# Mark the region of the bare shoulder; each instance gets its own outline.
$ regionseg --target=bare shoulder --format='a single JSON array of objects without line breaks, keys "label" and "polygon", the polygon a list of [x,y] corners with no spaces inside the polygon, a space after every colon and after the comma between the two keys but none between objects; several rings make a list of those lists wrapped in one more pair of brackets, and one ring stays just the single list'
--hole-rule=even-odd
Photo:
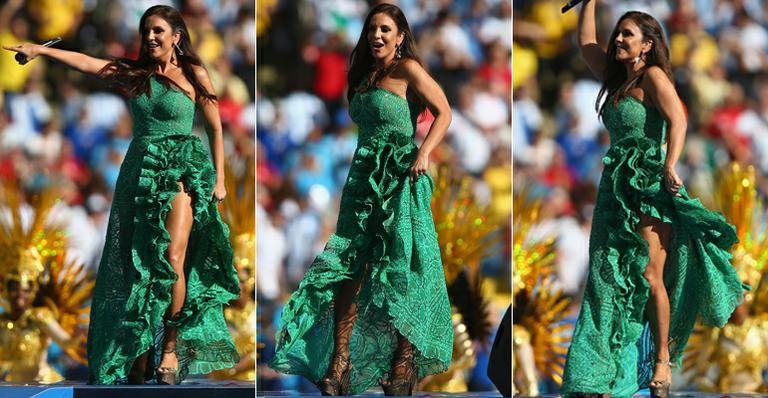
[{"label": "bare shoulder", "polygon": [[670,77],[665,73],[663,69],[655,65],[648,68],[645,73],[648,78],[649,83],[650,83],[654,86],[658,86],[659,84],[671,82]]},{"label": "bare shoulder", "polygon": [[417,61],[413,59],[406,59],[398,65],[396,69],[393,73],[394,77],[403,78],[410,81],[415,78],[422,76],[425,72],[425,71],[421,64]]},{"label": "bare shoulder", "polygon": [[209,79],[209,76],[207,71],[206,68],[200,65],[192,65],[192,69],[198,79]]}]

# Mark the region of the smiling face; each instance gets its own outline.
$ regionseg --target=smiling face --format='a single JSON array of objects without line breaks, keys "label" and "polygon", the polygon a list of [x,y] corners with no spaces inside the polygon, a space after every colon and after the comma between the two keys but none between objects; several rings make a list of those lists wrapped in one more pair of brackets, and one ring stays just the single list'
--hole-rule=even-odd
[{"label": "smiling face", "polygon": [[626,18],[617,26],[617,33],[614,42],[616,49],[616,53],[615,57],[618,61],[627,62],[633,62],[635,58],[650,51],[652,47],[652,41],[644,39],[642,32],[637,24],[633,20]]},{"label": "smiling face", "polygon": [[8,282],[6,286],[8,294],[8,298],[11,305],[11,311],[16,315],[20,314],[30,306],[34,297],[33,287],[28,284],[23,285],[17,281],[12,280]]},{"label": "smiling face", "polygon": [[395,22],[390,16],[385,13],[377,13],[371,17],[370,22],[367,28],[367,37],[371,50],[373,56],[376,62],[386,64],[395,58],[396,47],[401,44],[404,38],[404,34],[399,31]]},{"label": "smiling face", "polygon": [[168,22],[159,16],[155,15],[151,15],[146,20],[142,32],[143,45],[146,46],[148,55],[153,59],[158,60],[169,60],[173,54],[174,50],[174,44],[180,40],[180,33],[174,31]]}]

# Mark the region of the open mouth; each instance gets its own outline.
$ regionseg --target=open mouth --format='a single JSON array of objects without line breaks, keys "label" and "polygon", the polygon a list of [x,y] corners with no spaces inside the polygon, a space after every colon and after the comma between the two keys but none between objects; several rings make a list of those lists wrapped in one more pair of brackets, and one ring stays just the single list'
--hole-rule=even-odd
[{"label": "open mouth", "polygon": [[384,47],[384,43],[376,42],[372,43],[371,42],[371,46],[374,50],[378,50],[383,48]]},{"label": "open mouth", "polygon": [[159,48],[161,46],[157,43],[153,42],[147,44],[148,49],[152,50],[153,49]]}]

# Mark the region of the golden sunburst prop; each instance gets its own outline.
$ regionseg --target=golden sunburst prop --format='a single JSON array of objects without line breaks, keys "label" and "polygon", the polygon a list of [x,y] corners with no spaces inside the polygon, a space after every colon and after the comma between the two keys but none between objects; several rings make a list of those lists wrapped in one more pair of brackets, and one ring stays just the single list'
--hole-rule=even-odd
[{"label": "golden sunburst prop", "polygon": [[230,228],[230,239],[234,253],[236,266],[239,270],[245,270],[248,275],[247,287],[252,290],[255,285],[255,162],[254,157],[250,156],[245,159],[243,171],[239,173],[235,173],[234,169],[229,162],[224,163],[227,177],[226,186],[228,194],[223,201],[222,217]]},{"label": "golden sunburst prop", "polygon": [[63,227],[55,225],[46,225],[46,221],[51,210],[59,199],[54,189],[50,188],[29,197],[29,207],[25,202],[22,192],[16,180],[4,180],[0,186],[0,254],[0,274],[4,275],[10,270],[18,266],[23,249],[34,247],[44,263],[47,259],[57,256],[64,248],[66,239]]},{"label": "golden sunburst prop", "polygon": [[568,345],[570,341],[572,325],[564,321],[571,300],[562,294],[562,289],[555,287],[555,264],[556,256],[554,239],[531,240],[530,235],[531,228],[539,222],[541,211],[541,200],[530,200],[525,189],[514,196],[513,231],[513,290],[515,295],[514,310],[517,325],[522,326],[529,334],[536,368],[539,374],[550,378],[558,384],[562,383],[562,377]]},{"label": "golden sunburst prop", "polygon": [[[50,223],[48,216],[59,199],[57,189],[52,187],[31,195],[26,200],[16,181],[7,181],[2,182],[0,201],[0,254],[0,274],[4,278],[3,291],[8,280],[16,280],[23,284],[30,283],[39,306],[31,302],[27,312],[32,319],[37,319],[39,323],[25,324],[24,318],[19,320],[19,325],[40,330],[30,330],[31,335],[54,333],[63,350],[75,361],[86,364],[86,332],[89,319],[89,302],[95,281],[83,264],[67,259],[66,236],[62,226]],[[61,377],[46,364],[36,363],[34,368],[20,364],[25,360],[17,357],[18,363],[16,377],[32,377],[41,382],[61,381]],[[4,290],[2,296],[6,310],[11,310]],[[29,342],[17,342],[20,350]],[[18,335],[10,333],[8,337],[12,340]],[[37,348],[47,350],[47,343]],[[47,328],[40,328],[39,324],[46,324]],[[31,343],[27,349],[38,346]],[[35,368],[39,371],[35,377]],[[33,356],[38,353],[28,352]],[[16,348],[7,348],[12,351]]]},{"label": "golden sunburst prop", "polygon": [[95,283],[95,278],[83,264],[73,259],[67,259],[67,253],[65,249],[49,262],[41,284],[40,293],[44,295],[46,303],[54,310],[54,315],[62,329],[72,337],[73,341],[69,344],[62,348],[71,358],[83,364],[87,364],[86,353],[86,340],[90,311],[90,301]]},{"label": "golden sunburst prop", "polygon": [[[4,180],[0,186],[0,254],[0,276],[18,274],[23,278],[30,278],[39,287],[38,277],[43,273],[45,264],[65,250],[66,239],[64,229],[57,225],[47,225],[48,215],[58,199],[54,189],[47,189],[37,194],[30,196],[28,204],[25,200],[16,180]],[[4,289],[4,282],[1,287],[3,299],[3,306],[8,310]],[[37,258],[33,262],[30,256]]]},{"label": "golden sunburst prop", "polygon": [[225,163],[226,187],[228,193],[224,200],[221,210],[222,218],[230,226],[230,239],[234,252],[236,268],[240,271],[245,271],[247,275],[247,289],[252,292],[255,285],[255,165],[254,157],[248,157],[243,173],[236,174],[229,163]]},{"label": "golden sunburst prop", "polygon": [[737,163],[732,163],[727,172],[721,174],[716,190],[716,203],[730,223],[736,226],[739,242],[732,250],[733,258],[732,263],[737,270],[742,281],[751,285],[755,289],[753,293],[757,292],[768,257],[767,237],[764,230],[759,230],[760,226],[757,221],[764,221],[766,217],[763,201],[758,197],[756,186],[754,165],[743,166]]},{"label": "golden sunburst prop", "polygon": [[555,258],[554,237],[536,242],[530,240],[529,233],[532,227],[538,223],[541,212],[541,199],[529,200],[527,190],[524,190],[514,196],[513,204],[513,294],[524,288],[534,286],[541,275],[551,275],[555,269]]},{"label": "golden sunburst prop", "polygon": [[519,326],[520,325],[530,332],[536,368],[541,375],[546,375],[558,384],[562,384],[562,378],[568,346],[571,338],[572,325],[564,321],[571,300],[562,294],[562,290],[554,287],[554,277],[540,278],[534,288],[520,293],[525,298],[515,302],[515,311],[521,311]]},{"label": "golden sunburst prop", "polygon": [[485,344],[491,333],[490,304],[483,286],[483,279],[480,269],[481,261],[492,254],[492,250],[501,242],[502,231],[497,220],[491,219],[488,207],[478,204],[472,191],[473,179],[446,166],[439,167],[431,204],[431,209],[437,232],[448,292],[452,307],[452,316],[454,328],[454,349],[450,368],[445,372],[425,379],[419,388],[425,391],[445,391],[458,392],[467,391],[467,385],[463,375],[475,362],[476,355],[473,346],[473,340]]},{"label": "golden sunburst prop", "polygon": [[248,157],[244,172],[237,174],[229,163],[225,163],[226,187],[228,193],[224,200],[221,209],[223,220],[230,226],[230,238],[234,254],[234,260],[241,283],[242,292],[240,297],[225,308],[224,315],[233,337],[235,345],[242,358],[248,362],[244,366],[212,372],[210,378],[221,379],[255,380],[255,360],[257,355],[256,330],[256,312],[253,294],[255,286],[255,165],[253,157]]},{"label": "golden sunburst prop", "polygon": [[474,276],[477,271],[480,261],[491,254],[491,250],[500,242],[502,237],[499,225],[500,220],[495,220],[491,218],[488,206],[481,206],[476,202],[472,189],[473,177],[462,175],[446,166],[442,166],[439,170],[431,204],[431,208],[438,237],[447,285],[452,285],[458,274],[468,268]]},{"label": "golden sunburst prop", "polygon": [[768,354],[768,348],[763,337],[768,330],[765,316],[768,304],[768,287],[765,282],[765,265],[768,260],[768,249],[765,231],[761,229],[767,215],[764,205],[757,192],[754,166],[734,163],[720,175],[715,193],[716,204],[729,222],[735,225],[740,242],[732,248],[732,263],[743,282],[750,284],[753,290],[746,294],[744,304],[735,311],[731,322],[721,329],[698,324],[690,337],[683,360],[683,370],[702,391],[756,391],[762,384],[762,373],[765,358]]}]

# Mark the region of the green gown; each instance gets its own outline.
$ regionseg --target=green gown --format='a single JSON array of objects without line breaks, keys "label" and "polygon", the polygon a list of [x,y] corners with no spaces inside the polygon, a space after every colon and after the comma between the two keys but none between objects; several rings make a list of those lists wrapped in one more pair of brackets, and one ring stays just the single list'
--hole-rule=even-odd
[{"label": "green gown", "polygon": [[670,300],[669,348],[672,362],[679,364],[687,341],[698,318],[705,324],[723,326],[742,299],[745,288],[731,264],[729,250],[738,240],[734,227],[726,222],[723,216],[704,207],[698,199],[691,198],[683,188],[677,198],[666,190],[662,179],[665,156],[662,146],[665,140],[666,122],[656,108],[643,103],[631,96],[625,96],[615,106],[607,104],[602,117],[611,137],[611,146],[603,159],[604,167],[595,206],[590,239],[590,267],[582,305],[567,358],[561,392],[566,396],[576,392],[597,393],[612,393],[614,397],[628,397],[650,382],[656,357],[646,313],[646,303],[650,296],[649,286],[643,275],[648,259],[648,244],[637,231],[641,213],[671,225],[672,231],[663,278]]},{"label": "green gown", "polygon": [[130,99],[134,136],[121,167],[113,199],[105,245],[98,271],[92,302],[87,347],[89,366],[89,384],[123,383],[136,357],[150,349],[153,354],[153,370],[159,363],[164,326],[164,314],[171,300],[171,286],[177,277],[165,255],[171,238],[164,224],[175,196],[179,192],[178,181],[182,181],[186,191],[192,195],[193,222],[185,263],[187,282],[186,299],[180,315],[173,324],[178,326],[177,354],[179,358],[181,379],[188,373],[204,373],[233,366],[239,359],[224,319],[222,306],[239,295],[239,284],[228,239],[229,229],[221,220],[216,203],[211,200],[215,181],[215,171],[208,154],[199,138],[191,134],[196,105],[188,96],[173,86],[167,87],[159,81],[160,77],[151,77],[151,96],[141,94]]},{"label": "green gown", "polygon": [[332,355],[334,325],[333,300],[342,280],[363,278],[360,292],[357,296],[358,314],[350,340],[351,362],[350,393],[357,394],[376,383],[389,372],[397,342],[396,331],[405,336],[415,347],[419,377],[445,371],[450,363],[453,341],[451,314],[436,233],[430,209],[433,181],[429,175],[422,175],[412,185],[409,181],[409,171],[418,151],[414,141],[417,112],[414,106],[403,98],[382,88],[355,94],[350,105],[350,115],[359,127],[358,143],[342,194],[337,230],[330,238],[324,250],[309,267],[301,283],[283,309],[281,326],[276,335],[276,352],[269,364],[276,371],[301,375],[316,383],[325,374]]}]

